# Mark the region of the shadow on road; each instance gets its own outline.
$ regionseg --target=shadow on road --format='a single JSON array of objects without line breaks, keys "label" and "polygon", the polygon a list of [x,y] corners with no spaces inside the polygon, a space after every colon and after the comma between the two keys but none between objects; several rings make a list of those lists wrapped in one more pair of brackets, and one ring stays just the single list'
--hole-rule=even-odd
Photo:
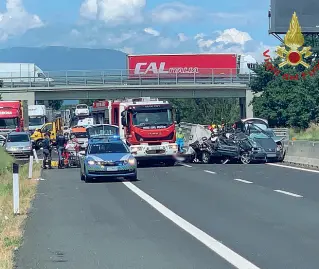
[{"label": "shadow on road", "polygon": [[140,180],[138,179],[134,181],[127,180],[122,178],[110,178],[107,177],[103,178],[97,178],[93,180],[95,181],[88,183],[85,184],[93,184],[110,183],[118,183],[127,182],[125,181],[130,182],[139,182]]},{"label": "shadow on road", "polygon": [[138,165],[138,169],[152,168],[157,167],[177,167],[175,166],[179,167],[184,166],[180,163],[174,163],[176,164],[172,166],[168,166],[164,163],[157,163],[153,162],[155,163],[140,164]]}]

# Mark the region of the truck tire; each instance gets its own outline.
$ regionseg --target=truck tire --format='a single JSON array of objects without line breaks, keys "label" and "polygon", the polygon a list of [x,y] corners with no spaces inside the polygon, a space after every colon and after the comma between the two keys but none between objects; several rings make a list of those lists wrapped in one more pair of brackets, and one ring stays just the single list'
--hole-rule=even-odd
[{"label": "truck tire", "polygon": [[42,147],[43,141],[44,140],[41,139],[37,140],[35,145],[36,149],[40,149]]}]

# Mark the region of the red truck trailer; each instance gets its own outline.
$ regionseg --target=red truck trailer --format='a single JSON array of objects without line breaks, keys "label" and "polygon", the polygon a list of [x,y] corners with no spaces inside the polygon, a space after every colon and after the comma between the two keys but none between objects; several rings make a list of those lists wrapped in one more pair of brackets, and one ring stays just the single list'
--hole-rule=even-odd
[{"label": "red truck trailer", "polygon": [[202,77],[211,77],[212,75],[222,77],[236,76],[238,73],[239,65],[238,61],[240,57],[233,53],[227,54],[228,53],[219,54],[178,54],[144,55],[128,55],[128,60],[129,78],[131,79],[140,77],[155,78],[159,76],[168,78],[170,77],[175,78],[177,73],[179,77]]},{"label": "red truck trailer", "polygon": [[23,105],[22,101],[0,101],[0,134],[5,136],[12,131],[24,131],[24,128]]}]

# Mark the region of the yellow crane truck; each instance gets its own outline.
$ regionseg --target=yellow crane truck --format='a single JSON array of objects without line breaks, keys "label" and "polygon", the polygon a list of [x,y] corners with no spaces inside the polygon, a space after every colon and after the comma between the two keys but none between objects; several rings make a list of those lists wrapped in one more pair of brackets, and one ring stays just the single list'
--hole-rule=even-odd
[{"label": "yellow crane truck", "polygon": [[42,147],[42,143],[44,139],[44,135],[47,133],[50,133],[50,140],[55,143],[58,131],[62,130],[63,122],[62,123],[62,118],[58,117],[55,121],[44,124],[41,129],[37,129],[31,136],[31,138],[34,144],[36,149],[38,149]]}]

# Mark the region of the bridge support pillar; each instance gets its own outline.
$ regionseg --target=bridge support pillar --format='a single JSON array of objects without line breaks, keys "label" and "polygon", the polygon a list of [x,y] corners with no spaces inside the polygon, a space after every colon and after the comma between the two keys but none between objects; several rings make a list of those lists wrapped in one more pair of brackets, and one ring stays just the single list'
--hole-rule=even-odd
[{"label": "bridge support pillar", "polygon": [[24,100],[28,101],[28,105],[34,105],[35,103],[35,93],[33,92],[27,92],[21,93],[22,92],[18,93],[1,93],[2,100],[5,101],[9,101]]},{"label": "bridge support pillar", "polygon": [[246,90],[246,97],[239,98],[240,111],[240,115],[241,119],[247,118],[251,118],[254,116],[253,113],[253,106],[251,103],[253,99],[253,94],[251,90]]}]

